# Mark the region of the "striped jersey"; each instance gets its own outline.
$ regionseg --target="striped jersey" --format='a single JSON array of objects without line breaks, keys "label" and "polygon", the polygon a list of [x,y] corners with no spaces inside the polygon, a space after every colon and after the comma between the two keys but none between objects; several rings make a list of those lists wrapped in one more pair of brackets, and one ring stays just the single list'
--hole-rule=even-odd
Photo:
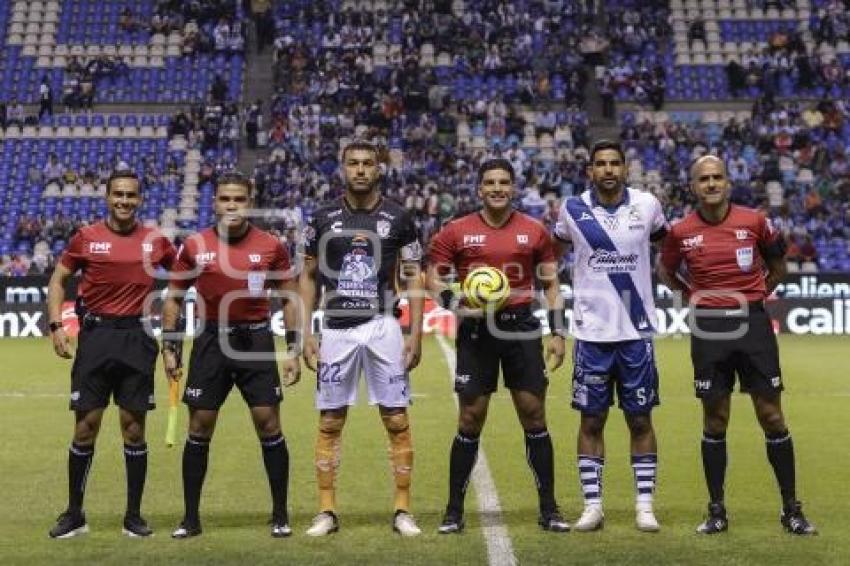
[{"label": "striped jersey", "polygon": [[612,207],[601,205],[592,190],[565,200],[562,205],[554,231],[555,237],[573,245],[575,258],[572,270],[574,296],[572,332],[577,339],[594,342],[615,342],[639,339],[653,333],[657,323],[652,287],[650,242],[664,237],[668,226],[659,201],[651,194],[626,187],[621,203]]}]

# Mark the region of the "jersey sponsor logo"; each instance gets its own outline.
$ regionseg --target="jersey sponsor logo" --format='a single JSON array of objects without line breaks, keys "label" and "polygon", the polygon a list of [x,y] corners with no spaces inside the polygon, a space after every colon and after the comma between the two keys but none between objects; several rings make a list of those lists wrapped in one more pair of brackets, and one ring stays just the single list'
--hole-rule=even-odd
[{"label": "jersey sponsor logo", "polygon": [[738,229],[736,230],[735,231],[736,239],[739,240],[745,240],[747,239],[749,234],[747,230],[743,229]]},{"label": "jersey sponsor logo", "polygon": [[342,221],[336,221],[331,224],[331,229],[332,231],[337,233],[342,231],[342,227],[343,223]]},{"label": "jersey sponsor logo", "polygon": [[382,217],[385,218],[390,221],[394,220],[395,216],[385,211],[382,210],[377,213]]},{"label": "jersey sponsor logo", "polygon": [[529,236],[526,234],[517,234],[516,237],[517,243],[523,245],[527,245],[529,242]]},{"label": "jersey sponsor logo", "polygon": [[203,393],[203,389],[201,388],[190,388],[186,387],[185,392],[187,397],[195,398],[199,398]]},{"label": "jersey sponsor logo", "polygon": [[736,258],[739,268],[744,272],[750,272],[753,266],[754,252],[752,247],[736,248]]},{"label": "jersey sponsor logo", "polygon": [[711,380],[694,380],[694,386],[696,391],[709,391],[711,387]]},{"label": "jersey sponsor logo", "polygon": [[579,218],[578,217],[578,221],[593,221],[594,217],[590,214],[586,212],[582,212]]},{"label": "jersey sponsor logo", "polygon": [[474,234],[465,234],[463,237],[463,247],[481,246],[485,245],[486,239],[486,235]]},{"label": "jersey sponsor logo", "polygon": [[112,243],[110,242],[89,242],[89,253],[94,254],[102,254],[106,255],[110,254]]},{"label": "jersey sponsor logo", "polygon": [[704,237],[701,233],[692,237],[683,239],[682,242],[682,246],[685,251],[691,250],[703,246],[704,242]]},{"label": "jersey sponsor logo", "polygon": [[154,249],[154,247],[152,243],[142,243],[141,245],[143,254],[144,253],[153,253]]},{"label": "jersey sponsor logo", "polygon": [[780,387],[782,383],[781,376],[776,376],[770,379],[770,380],[772,387],[776,388]]},{"label": "jersey sponsor logo", "polygon": [[614,273],[621,272],[633,272],[637,270],[639,258],[638,253],[622,254],[617,251],[612,251],[601,249],[596,249],[588,260],[588,266],[596,272]]},{"label": "jersey sponsor logo", "polygon": [[629,222],[641,222],[642,218],[639,210],[636,205],[631,205],[628,210],[628,216]]},{"label": "jersey sponsor logo", "polygon": [[454,379],[455,385],[460,386],[464,386],[469,383],[471,379],[471,375],[467,374],[456,374]]},{"label": "jersey sponsor logo", "polygon": [[263,257],[259,254],[249,254],[248,257],[249,258],[249,262],[253,264],[257,264],[261,262],[262,258]]},{"label": "jersey sponsor logo", "polygon": [[386,238],[390,233],[391,225],[388,221],[384,220],[378,220],[376,224],[376,232],[380,238]]},{"label": "jersey sponsor logo", "polygon": [[195,255],[195,261],[196,265],[200,266],[204,266],[212,263],[216,261],[217,253],[215,252],[202,252]]},{"label": "jersey sponsor logo", "polygon": [[73,401],[78,401],[80,398],[80,391],[72,391],[70,396],[70,400]]},{"label": "jersey sponsor logo", "polygon": [[344,256],[337,287],[339,294],[343,296],[354,297],[376,298],[378,294],[378,275],[375,266],[375,260],[363,248],[357,248]]},{"label": "jersey sponsor logo", "polygon": [[302,235],[303,239],[307,242],[312,242],[316,236],[316,232],[314,226],[308,225],[303,228]]},{"label": "jersey sponsor logo", "polygon": [[328,219],[329,218],[332,218],[338,216],[342,214],[342,209],[337,209],[327,214]]}]

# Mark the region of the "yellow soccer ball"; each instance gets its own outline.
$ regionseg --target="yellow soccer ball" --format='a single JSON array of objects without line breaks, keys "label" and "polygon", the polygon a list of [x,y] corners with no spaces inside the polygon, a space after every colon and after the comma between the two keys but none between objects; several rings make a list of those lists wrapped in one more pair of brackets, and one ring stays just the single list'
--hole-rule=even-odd
[{"label": "yellow soccer ball", "polygon": [[510,283],[505,273],[499,269],[487,266],[474,269],[468,273],[462,284],[462,289],[466,302],[470,307],[491,310],[500,310],[510,297]]}]

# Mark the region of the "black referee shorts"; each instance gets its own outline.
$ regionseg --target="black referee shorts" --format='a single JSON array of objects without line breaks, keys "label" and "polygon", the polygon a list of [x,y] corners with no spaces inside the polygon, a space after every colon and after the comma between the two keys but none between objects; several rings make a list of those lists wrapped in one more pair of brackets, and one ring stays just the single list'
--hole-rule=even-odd
[{"label": "black referee shorts", "polygon": [[[715,398],[730,394],[733,390],[737,374],[741,393],[753,393],[771,396],[783,391],[777,341],[769,316],[760,303],[750,304],[747,313],[733,309],[697,309],[696,314],[696,329],[692,329],[691,340],[691,354],[694,371],[695,394],[699,398]],[[729,339],[736,331],[743,332],[739,338]],[[713,337],[706,333],[727,335]]]},{"label": "black referee shorts", "polygon": [[[221,331],[210,321],[203,332],[194,339],[190,361],[187,381],[183,396],[183,402],[194,409],[218,410],[226,400],[232,388],[235,384],[249,407],[278,405],[282,399],[282,390],[277,363],[274,358],[274,337],[267,324],[263,329],[252,330],[241,328],[235,332]],[[221,345],[225,344],[239,354],[256,355],[261,359],[240,360],[228,355]]]},{"label": "black referee shorts", "polygon": [[70,409],[83,412],[108,406],[110,397],[114,397],[115,404],[124,409],[135,412],[144,412],[155,408],[154,385],[155,366],[158,354],[158,343],[145,332],[141,324],[137,320],[106,321],[101,324],[82,326],[78,338],[78,345],[72,369]]},{"label": "black referee shorts", "polygon": [[495,327],[501,332],[517,334],[514,338],[493,336],[486,320],[464,319],[459,326],[456,341],[456,368],[454,388],[457,394],[471,399],[497,391],[500,365],[507,389],[527,391],[537,394],[545,393],[548,385],[548,378],[543,356],[542,335],[540,324],[527,307],[513,311],[507,310],[496,313]]}]

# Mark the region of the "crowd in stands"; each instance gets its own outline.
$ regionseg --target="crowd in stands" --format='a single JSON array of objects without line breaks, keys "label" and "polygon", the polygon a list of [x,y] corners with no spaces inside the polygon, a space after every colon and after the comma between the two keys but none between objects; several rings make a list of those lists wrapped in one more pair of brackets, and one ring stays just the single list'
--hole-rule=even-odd
[{"label": "crowd in stands", "polygon": [[850,108],[841,101],[825,99],[810,105],[799,102],[779,103],[764,97],[757,101],[749,118],[741,121],[732,118],[721,124],[667,120],[662,122],[638,121],[628,114],[621,135],[634,169],[653,170],[645,187],[661,198],[670,219],[681,217],[691,210],[694,200],[687,183],[688,166],[694,158],[709,152],[724,157],[732,184],[732,201],[740,204],[764,209],[782,231],[800,261],[817,260],[821,267],[831,269],[850,267],[847,244],[850,239],[850,170],[845,139],[850,133]]},{"label": "crowd in stands", "polygon": [[[598,33],[606,33],[609,48],[607,53],[608,63],[598,82],[601,94],[608,104],[613,104],[613,98],[632,98],[640,104],[652,106],[657,111],[664,105],[667,76],[662,57],[670,48],[673,31],[668,20],[669,16],[668,2],[660,0],[638,2],[609,2],[606,6],[606,26]],[[612,109],[606,109],[606,117],[613,117]],[[658,57],[646,55],[660,53]]]},{"label": "crowd in stands", "polygon": [[[169,148],[201,152],[197,186],[202,205],[197,224],[210,223],[211,188],[216,175],[234,167],[240,146],[264,150],[253,171],[258,206],[268,210],[266,224],[291,246],[315,209],[343,192],[339,167],[340,148],[351,138],[367,138],[381,147],[384,193],[414,211],[418,227],[425,241],[449,218],[477,207],[476,170],[485,159],[505,156],[516,168],[519,190],[516,205],[552,227],[562,199],[585,190],[589,119],[582,109],[586,62],[595,62],[596,49],[608,48],[612,66],[599,77],[601,93],[613,109],[613,95],[626,91],[659,109],[664,101],[666,47],[671,38],[666,2],[611,1],[607,4],[605,32],[596,26],[584,2],[508,2],[504,0],[471,0],[462,14],[452,10],[452,2],[436,0],[423,2],[389,2],[385,11],[338,10],[339,2],[252,3],[258,50],[273,47],[275,92],[273,99],[235,104],[221,75],[214,80],[206,101],[173,114],[168,124]],[[840,257],[824,244],[850,239],[850,166],[844,150],[850,135],[849,108],[841,98],[823,97],[817,104],[777,103],[770,86],[760,96],[747,120],[708,124],[685,121],[641,121],[626,113],[620,134],[637,175],[633,183],[660,196],[672,220],[687,213],[694,204],[685,179],[691,159],[708,151],[722,155],[728,164],[735,202],[765,208],[788,237],[792,258],[838,269]],[[0,270],[49,270],[55,241],[62,241],[86,219],[57,217],[53,222],[37,215],[21,217],[16,230],[20,237],[34,242],[33,259],[7,257]],[[53,157],[27,181],[46,185],[45,195],[101,196],[105,177],[119,160],[98,163],[87,170],[74,171]],[[187,2],[159,1],[150,23],[137,23],[164,31],[183,29],[192,19],[222,39],[234,30],[232,13],[215,12],[209,5],[232,6],[229,2],[193,2],[206,7],[189,20],[181,9]],[[771,44],[746,64],[761,70],[759,86],[777,79],[764,71],[775,63],[799,80],[799,58],[814,60],[793,30],[771,38]],[[151,161],[135,167],[150,186],[179,181],[184,164],[170,156],[164,167]],[[21,104],[11,103],[0,115],[8,123],[25,121]],[[813,66],[812,73],[823,78],[823,69]],[[659,57],[645,58],[648,49]]]}]

